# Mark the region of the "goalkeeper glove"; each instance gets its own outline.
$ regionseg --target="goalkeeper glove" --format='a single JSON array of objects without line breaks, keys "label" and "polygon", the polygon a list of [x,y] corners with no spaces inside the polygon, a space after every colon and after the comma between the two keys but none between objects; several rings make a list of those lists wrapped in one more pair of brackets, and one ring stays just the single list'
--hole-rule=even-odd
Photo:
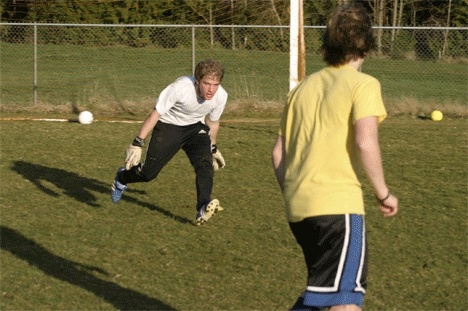
[{"label": "goalkeeper glove", "polygon": [[144,140],[140,138],[137,136],[134,140],[131,145],[129,145],[126,151],[125,168],[127,170],[128,170],[134,166],[138,165],[140,163],[142,151],[142,148],[144,144]]},{"label": "goalkeeper glove", "polygon": [[219,150],[218,150],[216,145],[212,145],[211,150],[213,158],[213,169],[216,171],[220,169],[220,168],[224,168],[226,164],[224,158]]}]

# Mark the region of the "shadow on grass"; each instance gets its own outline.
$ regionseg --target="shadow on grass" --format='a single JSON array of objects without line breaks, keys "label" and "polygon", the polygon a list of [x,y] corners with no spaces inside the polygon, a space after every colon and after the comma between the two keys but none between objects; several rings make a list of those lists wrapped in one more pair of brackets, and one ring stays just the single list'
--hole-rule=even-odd
[{"label": "shadow on grass", "polygon": [[33,183],[38,189],[51,196],[58,197],[61,195],[48,186],[46,182],[50,183],[63,190],[63,194],[73,198],[78,201],[93,207],[99,207],[96,196],[92,192],[110,192],[110,186],[94,179],[81,176],[61,169],[48,167],[37,164],[30,163],[22,161],[15,161],[13,164],[12,169]]},{"label": "shadow on grass", "polygon": [[[63,190],[63,194],[73,198],[78,201],[93,207],[100,207],[93,192],[110,194],[110,185],[95,179],[81,176],[75,173],[69,172],[62,169],[48,167],[38,164],[29,163],[24,161],[15,161],[11,169],[16,172],[33,183],[38,189],[51,196],[58,197],[62,194],[58,193],[46,184],[50,183],[58,188]],[[184,224],[193,223],[189,219],[176,215],[162,208],[149,203],[144,202],[129,196],[124,195],[122,200],[127,201],[160,213],[167,217]],[[128,189],[127,193],[141,193],[140,191]]]},{"label": "shadow on grass", "polygon": [[[160,213],[169,218],[179,222],[183,224],[193,224],[195,223],[187,218],[177,215],[174,214],[162,208],[146,202],[143,202],[139,200],[132,197],[127,196],[123,195],[122,200],[129,202],[131,202],[135,204],[148,209],[152,211],[156,211]],[[195,209],[194,211],[194,220],[195,218]]]},{"label": "shadow on grass", "polygon": [[177,310],[172,307],[160,301],[133,290],[121,286],[112,282],[98,278],[92,273],[98,273],[109,277],[109,274],[100,268],[81,264],[61,257],[52,253],[34,241],[24,236],[19,232],[13,229],[0,225],[0,243],[1,249],[10,253],[42,271],[52,277],[82,288],[92,293],[110,303],[118,310]]}]

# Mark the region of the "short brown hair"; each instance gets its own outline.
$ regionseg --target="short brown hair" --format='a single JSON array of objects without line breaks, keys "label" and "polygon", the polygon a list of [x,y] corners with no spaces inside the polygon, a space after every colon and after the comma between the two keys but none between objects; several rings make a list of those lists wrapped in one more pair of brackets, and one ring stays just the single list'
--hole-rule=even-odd
[{"label": "short brown hair", "polygon": [[373,35],[372,24],[371,19],[363,5],[359,3],[341,5],[336,8],[329,19],[328,24],[323,37],[322,50],[323,59],[327,64],[335,66],[345,64],[352,60],[366,56],[369,51],[375,47],[375,39]]},{"label": "short brown hair", "polygon": [[223,81],[222,80],[224,76],[224,69],[223,65],[219,62],[215,60],[211,59],[207,59],[198,63],[195,69],[194,76],[197,81],[201,80],[204,76],[210,76],[219,78],[219,81]]}]

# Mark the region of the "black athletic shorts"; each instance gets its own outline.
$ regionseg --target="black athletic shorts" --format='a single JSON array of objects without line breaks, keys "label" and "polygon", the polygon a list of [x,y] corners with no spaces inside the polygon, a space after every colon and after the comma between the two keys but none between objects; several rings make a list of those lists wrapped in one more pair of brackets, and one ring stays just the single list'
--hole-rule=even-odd
[{"label": "black athletic shorts", "polygon": [[300,222],[290,223],[290,227],[298,243],[303,251],[308,271],[307,287],[304,293],[304,305],[309,306],[324,307],[347,304],[355,304],[362,307],[366,287],[367,267],[367,251],[364,215],[346,214],[344,215],[327,215],[307,218]]}]

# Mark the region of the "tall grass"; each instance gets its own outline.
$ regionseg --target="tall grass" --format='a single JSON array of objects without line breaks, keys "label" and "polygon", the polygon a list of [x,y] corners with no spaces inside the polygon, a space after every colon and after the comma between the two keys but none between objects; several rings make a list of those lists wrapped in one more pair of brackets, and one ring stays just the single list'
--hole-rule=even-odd
[{"label": "tall grass", "polygon": [[[153,183],[131,185],[119,205],[110,202],[109,191],[117,167],[122,163],[123,151],[138,130],[139,124],[97,122],[86,126],[71,122],[0,121],[1,157],[0,243],[1,249],[0,310],[287,310],[305,286],[305,267],[300,251],[286,223],[281,196],[270,165],[270,151],[276,135],[278,120],[267,119],[244,123],[233,118],[222,122],[218,145],[228,164],[215,175],[214,195],[225,209],[201,228],[191,225],[195,215],[195,191],[193,170],[184,154],[179,152]],[[381,126],[381,142],[387,180],[393,192],[400,198],[401,212],[393,219],[382,219],[368,185],[364,182],[370,257],[369,284],[365,310],[467,310],[467,282],[467,132],[466,119],[446,119],[439,122],[401,116],[388,118]]]}]

